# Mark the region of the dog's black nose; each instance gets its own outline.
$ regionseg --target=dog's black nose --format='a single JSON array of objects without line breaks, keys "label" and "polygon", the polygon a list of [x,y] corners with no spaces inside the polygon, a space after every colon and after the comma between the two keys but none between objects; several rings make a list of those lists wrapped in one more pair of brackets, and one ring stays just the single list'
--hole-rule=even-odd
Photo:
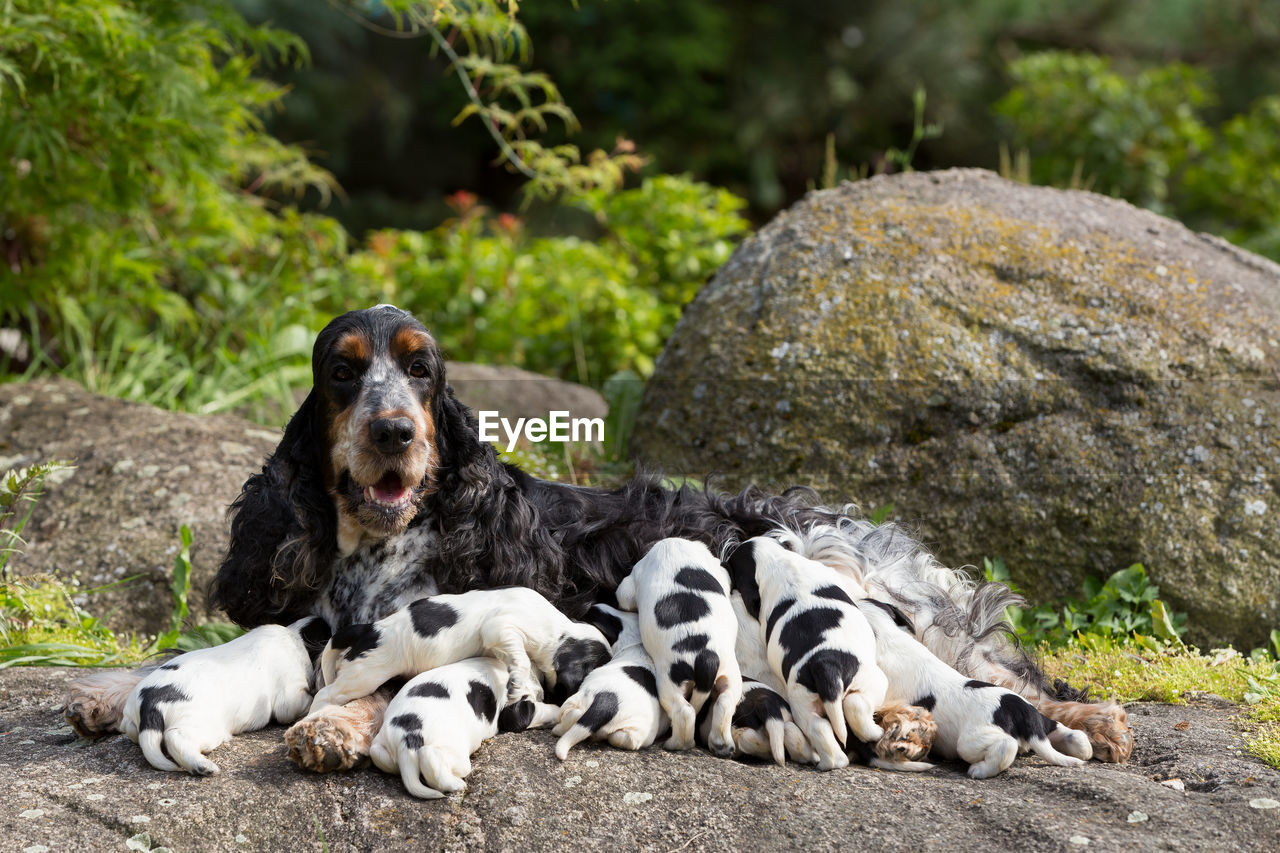
[{"label": "dog's black nose", "polygon": [[413,421],[406,417],[376,419],[370,425],[370,433],[373,444],[381,452],[387,454],[399,454],[408,449],[415,437],[415,426]]}]

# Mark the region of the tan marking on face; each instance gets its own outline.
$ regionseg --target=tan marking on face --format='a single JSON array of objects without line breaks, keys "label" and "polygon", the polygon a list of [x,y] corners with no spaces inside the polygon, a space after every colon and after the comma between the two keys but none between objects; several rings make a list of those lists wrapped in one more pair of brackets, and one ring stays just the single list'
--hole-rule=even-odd
[{"label": "tan marking on face", "polygon": [[334,346],[334,352],[339,356],[352,360],[369,361],[371,357],[372,348],[368,340],[362,332],[352,331],[340,338]]},{"label": "tan marking on face", "polygon": [[393,334],[390,344],[390,352],[393,359],[399,362],[407,355],[429,349],[433,346],[434,342],[430,335],[420,330],[409,327],[402,327]]}]

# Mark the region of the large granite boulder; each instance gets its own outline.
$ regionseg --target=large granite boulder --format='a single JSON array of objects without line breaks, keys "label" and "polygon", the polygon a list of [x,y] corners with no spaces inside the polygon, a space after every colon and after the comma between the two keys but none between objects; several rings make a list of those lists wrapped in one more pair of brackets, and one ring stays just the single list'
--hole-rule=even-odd
[{"label": "large granite boulder", "polygon": [[1173,606],[1189,613],[1191,640],[1257,646],[1280,621],[1280,396],[1280,266],[1111,197],[1020,185],[979,170],[884,176],[811,194],[744,243],[684,312],[647,389],[634,440],[639,454],[674,473],[720,473],[724,484],[814,485],[829,502],[852,499],[867,509],[892,502],[898,517],[914,522],[944,562],[959,565],[1001,556],[1035,600],[1078,594],[1085,575],[1103,576],[1140,560]]},{"label": "large granite boulder", "polygon": [[[9,565],[15,574],[51,573],[77,584],[84,591],[129,578],[135,579],[82,598],[89,610],[114,630],[153,633],[167,627],[172,598],[169,590],[181,524],[193,530],[191,617],[196,621],[220,618],[206,609],[204,592],[227,546],[226,511],[248,476],[258,470],[282,433],[235,417],[183,414],[91,394],[70,380],[43,380],[0,385],[0,472],[50,459],[74,461],[75,469],[54,475],[23,534],[28,545]],[[450,363],[447,370],[461,400],[478,409],[494,409],[506,416],[545,416],[550,409],[567,409],[576,417],[604,417],[607,408],[601,396],[589,389],[515,369]]]}]

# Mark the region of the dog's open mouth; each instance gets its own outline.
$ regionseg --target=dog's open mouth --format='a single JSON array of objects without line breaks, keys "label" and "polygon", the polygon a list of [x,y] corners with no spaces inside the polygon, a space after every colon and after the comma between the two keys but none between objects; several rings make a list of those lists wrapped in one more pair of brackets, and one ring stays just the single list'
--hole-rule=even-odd
[{"label": "dog's open mouth", "polygon": [[392,470],[384,473],[373,483],[361,486],[348,471],[343,472],[337,493],[344,497],[339,507],[368,531],[377,535],[385,535],[403,528],[415,514],[421,491],[417,484],[406,482],[406,478],[399,472]]},{"label": "dog's open mouth", "polygon": [[399,474],[393,471],[385,473],[376,483],[363,487],[363,497],[365,502],[375,504],[380,507],[395,510],[401,509],[412,501],[415,490],[411,487],[404,485]]}]

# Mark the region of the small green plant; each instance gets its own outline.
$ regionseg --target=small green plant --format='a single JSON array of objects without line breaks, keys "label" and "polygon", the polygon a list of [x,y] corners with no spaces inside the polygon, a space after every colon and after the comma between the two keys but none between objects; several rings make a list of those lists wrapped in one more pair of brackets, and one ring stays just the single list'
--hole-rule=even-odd
[{"label": "small green plant", "polygon": [[243,628],[225,623],[208,623],[187,627],[186,622],[189,612],[189,597],[191,589],[192,565],[190,559],[190,547],[192,543],[192,534],[188,526],[183,523],[179,532],[181,546],[176,556],[170,590],[173,602],[168,629],[154,640],[147,650],[149,654],[171,650],[186,651],[219,645],[243,634]]},{"label": "small green plant", "polygon": [[879,526],[892,516],[894,509],[894,503],[888,503],[876,507],[870,514],[869,519],[873,525]]},{"label": "small green plant", "polygon": [[903,172],[913,172],[912,161],[921,142],[941,137],[943,133],[942,123],[927,123],[925,119],[926,91],[923,86],[919,86],[914,90],[913,97],[914,118],[912,136],[905,149],[891,148],[885,152],[885,159],[896,166]]},{"label": "small green plant", "polygon": [[[1150,648],[1158,648],[1168,643],[1180,645],[1187,615],[1172,613],[1159,597],[1159,588],[1150,582],[1141,563],[1113,573],[1105,582],[1089,576],[1083,583],[1083,600],[1071,599],[1059,604],[1041,604],[1026,608],[1009,607],[1005,615],[1021,641],[1032,645],[1062,646],[1081,636],[1103,637]],[[1004,583],[1017,591],[1010,579],[1009,571],[1001,559],[983,558],[983,572],[986,580]]]},{"label": "small green plant", "polygon": [[181,634],[184,622],[189,612],[188,600],[191,586],[191,576],[190,547],[192,543],[192,535],[188,525],[182,524],[179,532],[181,546],[176,556],[170,590],[174,601],[168,629],[162,634],[158,636],[153,644],[153,651],[162,651],[175,647]]},{"label": "small green plant", "polygon": [[24,468],[8,470],[0,480],[0,577],[7,581],[9,577],[9,561],[15,555],[21,553],[21,548],[25,543],[20,534],[28,522],[47,478],[58,471],[69,471],[74,467],[65,461],[51,460]]}]

